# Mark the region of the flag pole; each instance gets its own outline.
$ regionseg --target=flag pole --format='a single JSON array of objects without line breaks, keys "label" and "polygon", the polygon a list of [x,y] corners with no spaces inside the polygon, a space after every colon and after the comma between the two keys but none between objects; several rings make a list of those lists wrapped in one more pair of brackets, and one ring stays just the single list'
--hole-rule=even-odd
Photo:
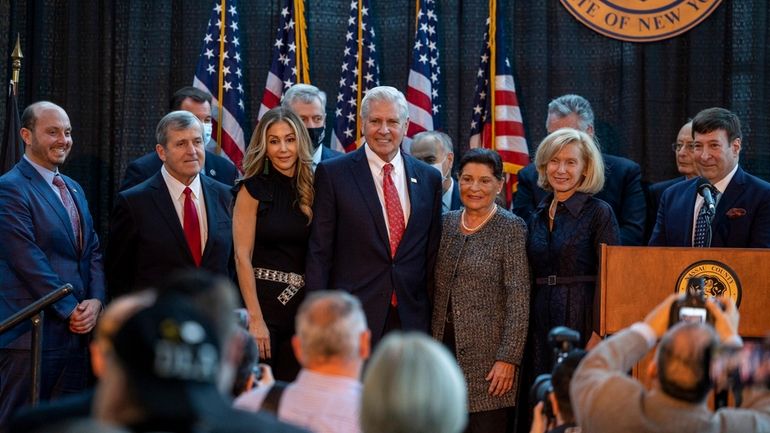
[{"label": "flag pole", "polygon": [[14,95],[17,95],[16,89],[19,81],[21,65],[21,61],[24,57],[20,45],[20,36],[17,32],[17,37],[16,41],[15,46],[11,54],[12,64],[12,78],[11,78]]},{"label": "flag pole", "polygon": [[305,19],[304,0],[294,0],[294,8],[296,17],[295,34],[295,40],[297,44],[296,55],[296,64],[298,69],[297,80],[298,83],[310,84],[311,82],[309,72],[309,61],[307,51],[306,21]]},{"label": "flag pole", "polygon": [[489,86],[490,92],[490,112],[487,114],[491,116],[490,143],[490,148],[496,151],[496,93],[496,23],[496,15],[497,11],[496,4],[496,0],[489,0],[489,6],[490,26],[489,26],[490,60]]},{"label": "flag pole", "polygon": [[[356,108],[360,115],[361,111],[362,88],[363,64],[363,59],[364,55],[363,50],[363,28],[362,24],[363,16],[362,8],[363,4],[363,0],[358,0],[358,61],[357,68],[358,72],[356,94],[357,92],[357,101]],[[361,147],[361,123],[356,128],[356,147]],[[363,124],[363,119],[359,119]]]},{"label": "flag pole", "polygon": [[218,82],[218,91],[217,136],[215,152],[217,155],[221,155],[222,126],[223,110],[224,112],[223,103],[224,91],[223,87],[224,75],[224,60],[225,38],[226,16],[226,0],[221,0],[220,23],[221,21],[220,32]]}]

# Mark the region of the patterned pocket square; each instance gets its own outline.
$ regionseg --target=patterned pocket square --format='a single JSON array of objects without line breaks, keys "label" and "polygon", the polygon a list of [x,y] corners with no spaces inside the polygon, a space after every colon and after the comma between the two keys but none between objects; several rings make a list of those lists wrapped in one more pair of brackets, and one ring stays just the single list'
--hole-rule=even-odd
[{"label": "patterned pocket square", "polygon": [[727,211],[726,216],[730,219],[735,219],[743,216],[746,215],[747,211],[745,209],[741,208],[732,208]]}]

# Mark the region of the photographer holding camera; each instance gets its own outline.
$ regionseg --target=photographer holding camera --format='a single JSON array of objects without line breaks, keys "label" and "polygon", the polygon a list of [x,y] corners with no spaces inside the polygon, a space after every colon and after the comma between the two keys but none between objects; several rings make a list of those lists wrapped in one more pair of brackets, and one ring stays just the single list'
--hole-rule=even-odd
[{"label": "photographer holding camera", "polygon": [[[713,320],[713,327],[705,323],[681,322],[668,329],[671,305],[678,299],[678,295],[671,295],[648,314],[643,322],[637,323],[602,342],[587,355],[576,371],[571,384],[571,395],[575,417],[582,429],[593,433],[610,432],[770,432],[770,392],[766,387],[747,389],[744,393],[744,404],[742,408],[723,408],[713,412],[707,407],[706,397],[713,387],[710,376],[711,358],[719,344],[734,346],[743,344],[737,333],[739,315],[731,299],[723,299],[725,311],[712,301],[707,302],[706,307]],[[651,390],[646,390],[643,384],[626,374],[655,344],[661,338],[655,358],[650,367],[653,384]]]},{"label": "photographer holding camera", "polygon": [[[559,358],[559,362],[555,365],[551,375],[540,375],[548,379],[542,386],[547,388],[546,393],[538,393],[538,402],[534,409],[532,426],[529,433],[580,433],[581,429],[577,426],[573,412],[569,394],[570,382],[578,365],[587,353],[581,349],[573,349],[563,356]],[[535,383],[536,387],[539,382],[540,376]]]}]

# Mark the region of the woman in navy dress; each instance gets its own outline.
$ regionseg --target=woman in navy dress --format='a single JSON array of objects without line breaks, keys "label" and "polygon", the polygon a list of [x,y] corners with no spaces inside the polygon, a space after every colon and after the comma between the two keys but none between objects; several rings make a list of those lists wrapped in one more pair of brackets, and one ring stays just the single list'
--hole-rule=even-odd
[{"label": "woman in navy dress", "polygon": [[591,137],[577,130],[566,128],[552,132],[539,146],[534,160],[539,176],[538,185],[550,192],[533,213],[529,221],[528,256],[533,276],[530,338],[535,375],[551,372],[553,365],[553,351],[547,340],[549,331],[555,326],[567,326],[580,332],[583,347],[592,336],[594,314],[593,305],[600,260],[601,244],[619,244],[619,228],[611,207],[606,202],[591,196],[602,189],[604,182],[604,166],[600,151]]},{"label": "woman in navy dress", "polygon": [[299,118],[288,109],[277,107],[265,113],[253,134],[244,161],[244,179],[234,187],[236,197],[233,214],[233,230],[236,268],[240,289],[249,317],[249,332],[256,339],[260,356],[272,366],[276,380],[292,381],[299,370],[291,345],[296,311],[304,296],[304,269],[312,210],[313,195],[310,144],[308,132]]}]

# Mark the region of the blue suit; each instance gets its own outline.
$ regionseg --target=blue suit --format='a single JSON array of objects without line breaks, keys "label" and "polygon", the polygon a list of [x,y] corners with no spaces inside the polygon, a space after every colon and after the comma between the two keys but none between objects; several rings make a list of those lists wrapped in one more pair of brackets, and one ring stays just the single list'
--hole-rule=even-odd
[{"label": "blue suit", "polygon": [[403,330],[429,331],[431,312],[429,287],[432,287],[433,271],[440,238],[441,222],[441,181],[439,173],[433,168],[402,152],[411,210],[403,237],[393,258],[390,253],[389,238],[383,212],[363,146],[356,151],[322,162],[315,172],[315,194],[312,225],[306,264],[306,283],[308,290],[340,289],[357,296],[362,302],[374,343],[382,338],[393,289],[397,295],[399,316]]},{"label": "blue suit", "polygon": [[450,210],[457,210],[462,208],[463,206],[460,195],[460,187],[457,179],[453,178],[453,183],[454,181],[450,206]]},{"label": "blue suit", "polygon": [[[110,219],[110,234],[106,255],[106,267],[110,293],[112,297],[155,285],[173,271],[196,267],[168,189],[160,171],[144,182],[120,193]],[[208,230],[208,238],[203,250],[200,268],[229,278],[233,275],[232,221],[231,210],[232,194],[228,186],[205,176],[200,176],[202,194],[205,202]]]},{"label": "blue suit", "polygon": [[[41,399],[77,390],[87,384],[90,372],[87,362],[80,366],[70,366],[66,374],[48,361],[56,355],[78,357],[87,353],[88,335],[75,334],[69,331],[69,317],[80,301],[94,298],[104,302],[105,288],[99,243],[82,187],[71,178],[61,175],[79,212],[82,237],[82,251],[78,250],[68,214],[56,192],[27,160],[22,159],[13,169],[0,178],[0,274],[0,321],[5,319],[68,282],[75,291],[45,310],[43,333],[43,364],[44,378],[41,389]],[[18,388],[13,389],[12,379],[28,380],[30,369],[29,360],[25,366],[11,365],[0,358],[0,425],[12,406],[24,403],[29,393],[29,382],[18,383]],[[0,353],[7,354],[6,349],[28,357],[30,348],[31,324],[27,322],[0,336]]]},{"label": "blue suit", "polygon": [[[714,218],[712,222],[712,247],[745,248],[770,248],[770,184],[745,172],[739,167],[718,201]],[[700,178],[696,178],[673,185],[663,192],[658,210],[656,224],[648,245],[655,246],[669,246],[688,247],[692,246],[692,240],[695,200],[697,195],[697,186]]]},{"label": "blue suit", "polygon": [[[643,245],[646,213],[645,206],[645,195],[641,185],[641,170],[638,164],[628,159],[606,154],[602,154],[605,166],[605,181],[603,189],[594,196],[606,202],[612,207],[620,227],[622,245],[630,246]],[[535,165],[531,163],[518,172],[518,188],[513,200],[513,212],[528,222],[530,216],[548,193],[537,185],[538,175]]]},{"label": "blue suit", "polygon": [[[124,191],[143,182],[151,177],[159,171],[163,163],[160,159],[154,150],[134,160],[127,167],[118,191]],[[214,179],[229,186],[233,186],[238,176],[238,172],[235,166],[225,158],[207,150],[205,158],[204,176],[209,176]]]}]

